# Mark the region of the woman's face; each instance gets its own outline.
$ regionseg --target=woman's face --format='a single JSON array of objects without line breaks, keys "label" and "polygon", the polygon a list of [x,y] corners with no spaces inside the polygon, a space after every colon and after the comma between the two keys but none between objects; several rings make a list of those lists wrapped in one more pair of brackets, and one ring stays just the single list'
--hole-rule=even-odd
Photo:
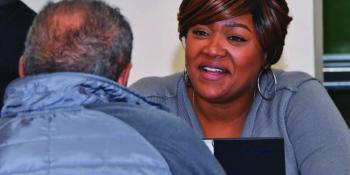
[{"label": "woman's face", "polygon": [[251,14],[247,14],[229,19],[215,22],[208,25],[196,25],[190,28],[186,37],[186,67],[193,87],[197,94],[209,101],[216,102],[223,102],[234,99],[242,95],[251,96],[253,95],[256,85],[258,73],[264,64],[264,55],[257,36]]}]

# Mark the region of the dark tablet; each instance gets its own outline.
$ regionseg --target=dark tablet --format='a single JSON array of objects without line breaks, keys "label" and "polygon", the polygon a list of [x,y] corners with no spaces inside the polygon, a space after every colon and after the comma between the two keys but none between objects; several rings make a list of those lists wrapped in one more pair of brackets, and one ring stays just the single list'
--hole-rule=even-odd
[{"label": "dark tablet", "polygon": [[224,168],[228,175],[285,175],[284,142],[282,138],[240,138],[238,139],[206,139],[204,140],[215,156]]}]

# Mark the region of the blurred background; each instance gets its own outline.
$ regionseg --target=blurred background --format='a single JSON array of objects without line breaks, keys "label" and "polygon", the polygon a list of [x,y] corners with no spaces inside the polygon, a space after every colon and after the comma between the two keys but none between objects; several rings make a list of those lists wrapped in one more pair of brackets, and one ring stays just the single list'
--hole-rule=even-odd
[{"label": "blurred background", "polygon": [[349,127],[350,125],[350,29],[350,0],[340,0],[336,1],[328,0],[323,0],[323,16],[324,38],[324,53],[323,57],[324,63],[323,69],[324,75],[324,84],[328,91],[331,96],[344,117],[347,121]]}]

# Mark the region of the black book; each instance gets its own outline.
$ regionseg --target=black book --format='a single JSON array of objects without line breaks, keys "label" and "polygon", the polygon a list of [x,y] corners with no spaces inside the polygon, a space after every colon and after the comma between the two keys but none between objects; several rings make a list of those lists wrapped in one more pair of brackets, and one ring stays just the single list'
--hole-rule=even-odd
[{"label": "black book", "polygon": [[228,175],[285,175],[285,167],[284,146],[284,142],[282,138],[239,138],[237,139],[206,139],[204,140],[208,146],[220,163]]}]

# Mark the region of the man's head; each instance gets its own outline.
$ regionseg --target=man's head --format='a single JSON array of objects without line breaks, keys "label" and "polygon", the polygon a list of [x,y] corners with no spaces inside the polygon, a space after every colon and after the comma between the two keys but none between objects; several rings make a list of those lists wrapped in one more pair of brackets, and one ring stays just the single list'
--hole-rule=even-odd
[{"label": "man's head", "polygon": [[[24,54],[24,66],[21,71],[27,75],[56,72],[80,72],[93,74],[103,76],[117,81],[122,84],[126,83],[130,65],[133,35],[129,24],[117,8],[112,8],[103,2],[96,0],[64,0],[57,3],[49,3],[38,15],[34,21],[27,37]],[[120,77],[126,75],[126,80],[119,82]]]}]

